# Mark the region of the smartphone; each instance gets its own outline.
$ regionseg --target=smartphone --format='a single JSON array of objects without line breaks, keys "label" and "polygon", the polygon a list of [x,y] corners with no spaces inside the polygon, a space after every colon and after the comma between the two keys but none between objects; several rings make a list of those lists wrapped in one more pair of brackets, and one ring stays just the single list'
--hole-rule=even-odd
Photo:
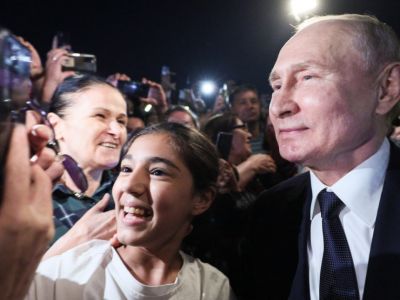
[{"label": "smartphone", "polygon": [[31,85],[30,80],[30,75],[31,53],[29,49],[20,43],[16,37],[8,30],[0,27],[0,201],[1,201],[4,189],[4,169],[9,147],[9,143],[13,127],[11,115],[13,110],[17,110],[24,106],[25,103],[28,99]]},{"label": "smartphone", "polygon": [[227,160],[228,160],[229,155],[231,148],[233,134],[232,133],[224,132],[219,132],[217,136],[216,146],[220,155],[221,158]]},{"label": "smartphone", "polygon": [[31,53],[29,49],[20,43],[18,39],[7,30],[0,27],[0,121],[2,122],[8,119],[12,110],[16,110],[22,107],[28,99],[31,87],[30,76]]},{"label": "smartphone", "polygon": [[97,69],[97,63],[96,56],[91,54],[73,53],[68,53],[67,55],[67,59],[63,62],[62,67],[62,71],[73,71],[81,73],[96,73]]},{"label": "smartphone", "polygon": [[145,98],[147,98],[149,93],[150,86],[148,84],[144,84],[136,81],[126,81],[118,80],[117,84],[117,88],[130,99]]}]

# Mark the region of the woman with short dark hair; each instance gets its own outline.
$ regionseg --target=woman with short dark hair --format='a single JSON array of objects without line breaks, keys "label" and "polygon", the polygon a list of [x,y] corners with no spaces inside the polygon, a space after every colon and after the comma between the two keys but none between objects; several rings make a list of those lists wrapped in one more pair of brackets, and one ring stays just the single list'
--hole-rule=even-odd
[{"label": "woman with short dark hair", "polygon": [[[69,230],[86,212],[100,201],[106,193],[110,193],[114,178],[108,171],[118,164],[122,147],[126,140],[127,106],[122,94],[114,87],[103,79],[92,75],[69,77],[59,85],[51,101],[48,118],[55,131],[55,137],[58,142],[61,153],[68,155],[74,159],[82,169],[87,179],[87,190],[82,190],[77,186],[68,173],[64,172],[60,182],[56,185],[53,191],[53,197],[54,217],[56,230],[55,241]],[[112,219],[113,214],[109,213],[108,218],[101,221],[115,227],[115,223]],[[107,209],[113,208],[113,203],[109,202]],[[107,206],[107,200],[102,203],[103,209]]]}]

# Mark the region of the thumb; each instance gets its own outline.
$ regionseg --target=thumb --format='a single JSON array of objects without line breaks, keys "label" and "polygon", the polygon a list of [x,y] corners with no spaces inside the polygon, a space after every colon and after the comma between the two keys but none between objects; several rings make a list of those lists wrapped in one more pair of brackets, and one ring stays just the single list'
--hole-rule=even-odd
[{"label": "thumb", "polygon": [[110,240],[110,244],[114,249],[115,247],[115,249],[120,247],[121,245],[122,247],[122,243],[118,240],[117,235],[118,234],[114,234],[114,235]]},{"label": "thumb", "polygon": [[94,212],[103,212],[107,205],[108,205],[110,198],[110,194],[106,193],[101,200],[92,207],[89,211]]}]

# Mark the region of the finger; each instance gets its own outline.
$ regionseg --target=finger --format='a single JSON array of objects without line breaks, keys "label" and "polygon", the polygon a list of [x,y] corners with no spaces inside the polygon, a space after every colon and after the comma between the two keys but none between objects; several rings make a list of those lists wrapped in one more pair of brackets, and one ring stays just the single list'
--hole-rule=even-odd
[{"label": "finger", "polygon": [[30,189],[31,189],[30,194],[30,200],[31,204],[35,205],[36,210],[38,211],[39,215],[43,216],[44,218],[47,217],[51,220],[53,211],[52,206],[52,193],[51,195],[52,189],[52,183],[50,179],[41,167],[37,165],[33,165],[32,168],[31,184]]},{"label": "finger", "polygon": [[20,36],[15,36],[19,42],[25,46],[25,47],[30,48],[30,46],[32,46],[28,41],[24,40],[24,38]]},{"label": "finger", "polygon": [[41,123],[41,116],[36,112],[32,110],[28,110],[25,115],[25,125],[27,126],[28,130],[32,129],[33,126]]},{"label": "finger", "polygon": [[39,152],[43,148],[44,148],[48,141],[52,136],[52,130],[48,127],[43,124],[40,124],[42,120],[40,115],[36,112],[30,110],[26,112],[25,124],[28,130],[28,134],[29,140],[33,153]]},{"label": "finger", "polygon": [[55,48],[57,49],[53,49],[47,53],[47,57],[49,58],[53,58],[55,56],[63,56],[61,55],[66,54],[69,52],[65,49],[61,48]]},{"label": "finger", "polygon": [[[102,199],[91,208],[88,212],[90,211],[93,212],[103,212],[109,202],[110,198],[110,196],[109,194],[105,194]],[[109,213],[108,211],[107,213]]]},{"label": "finger", "polygon": [[65,169],[64,168],[61,162],[54,162],[46,169],[45,170],[46,174],[47,174],[53,183],[54,183],[60,179],[63,174]]},{"label": "finger", "polygon": [[52,137],[53,137],[53,133],[51,129],[47,126],[43,124],[37,124],[33,126],[29,132],[28,137],[29,135],[29,140],[32,150],[33,153],[37,153],[44,149],[47,144]]},{"label": "finger", "polygon": [[113,209],[111,210],[105,211],[100,214],[104,222],[111,222],[109,223],[115,225],[116,221],[115,216],[115,209]]},{"label": "finger", "polygon": [[266,166],[262,167],[261,171],[264,173],[274,173],[276,170],[277,169],[273,166]]},{"label": "finger", "polygon": [[57,65],[61,65],[59,66],[61,67],[66,64],[68,65],[70,63],[68,62],[70,58],[67,54],[69,53],[65,53],[61,55],[54,56],[53,60]]},{"label": "finger", "polygon": [[41,168],[45,170],[49,168],[52,165],[56,158],[56,154],[55,154],[54,150],[53,150],[49,148],[44,148],[33,157],[31,158],[31,162],[34,163],[38,164]]},{"label": "finger", "polygon": [[118,73],[110,75],[105,79],[108,81],[112,81],[116,80],[117,77],[116,77]]},{"label": "finger", "polygon": [[54,182],[61,177],[64,171],[64,167],[62,163],[62,162],[56,160],[56,154],[53,149],[45,148],[31,158],[31,163],[35,163],[41,167],[46,173],[53,182]]},{"label": "finger", "polygon": [[64,49],[56,49],[59,50],[63,50],[49,54],[47,59],[46,64],[47,67],[51,66],[60,65],[67,59],[68,52]]},{"label": "finger", "polygon": [[117,236],[117,234],[113,234],[115,235],[110,239],[110,245],[114,248],[118,248],[123,245],[118,239]]},{"label": "finger", "polygon": [[91,225],[96,227],[92,232],[90,236],[93,238],[108,240],[114,235],[115,235],[117,231],[116,228],[116,223],[115,212],[113,211],[109,211],[105,212],[102,212],[96,215],[95,224]]},{"label": "finger", "polygon": [[121,74],[119,78],[119,80],[123,80],[130,81],[131,79],[128,75],[124,74]]},{"label": "finger", "polygon": [[9,148],[5,165],[5,175],[3,201],[2,205],[5,211],[9,207],[22,206],[27,199],[26,195],[30,185],[31,174],[29,156],[30,151],[25,126],[20,124],[16,124],[13,129],[10,140]]},{"label": "finger", "polygon": [[72,71],[64,71],[63,73],[62,71],[61,81],[64,81],[66,78],[71,77],[76,75],[76,73]]}]

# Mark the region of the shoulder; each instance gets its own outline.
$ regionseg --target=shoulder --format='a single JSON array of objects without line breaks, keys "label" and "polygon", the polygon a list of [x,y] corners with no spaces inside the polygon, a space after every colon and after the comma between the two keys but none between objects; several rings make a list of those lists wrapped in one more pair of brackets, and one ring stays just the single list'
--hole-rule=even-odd
[{"label": "shoulder", "polygon": [[305,173],[300,174],[293,177],[280,183],[269,189],[264,191],[264,192],[259,195],[258,199],[261,199],[267,197],[271,197],[284,196],[299,192],[300,191],[304,190],[304,189],[310,182],[310,176],[309,172],[305,172]]},{"label": "shoulder", "polygon": [[111,247],[107,241],[94,240],[72,249],[61,255],[50,258],[42,262],[38,267],[26,299],[82,299],[87,296],[92,299],[99,299],[102,297],[105,283],[105,271],[108,264],[111,261],[113,253]]},{"label": "shoulder", "polygon": [[75,276],[76,272],[80,272],[82,275],[81,280],[87,277],[88,278],[105,262],[111,260],[113,254],[112,249],[108,241],[98,240],[93,240],[76,247],[60,255],[48,259],[40,263],[37,272],[38,273],[42,274],[54,279],[57,279],[62,277],[67,278]]},{"label": "shoulder", "polygon": [[205,263],[198,259],[184,253],[185,252],[180,252],[184,262],[184,266],[180,275],[181,275],[184,282],[183,286],[190,288],[193,296],[193,291],[200,289],[198,292],[200,295],[204,295],[204,299],[235,299],[230,285],[229,280],[224,274],[214,267],[207,263]]},{"label": "shoulder", "polygon": [[180,252],[183,259],[185,263],[187,269],[195,269],[199,271],[204,276],[202,277],[206,277],[210,276],[211,278],[210,279],[215,283],[225,281],[227,280],[227,277],[220,271],[211,265],[207,263],[203,262],[199,259],[191,256],[183,252]]},{"label": "shoulder", "polygon": [[261,193],[257,198],[254,207],[254,213],[262,213],[265,209],[269,210],[273,209],[284,210],[287,208],[290,208],[294,206],[299,208],[302,207],[305,201],[310,190],[310,176],[309,171],[291,178]]},{"label": "shoulder", "polygon": [[242,273],[242,278],[234,288],[246,299],[276,298],[283,299],[290,289],[291,282],[295,273],[298,261],[298,236],[304,216],[303,212],[311,191],[309,173],[303,173],[283,182],[260,194],[252,208],[250,220],[241,249]]}]

